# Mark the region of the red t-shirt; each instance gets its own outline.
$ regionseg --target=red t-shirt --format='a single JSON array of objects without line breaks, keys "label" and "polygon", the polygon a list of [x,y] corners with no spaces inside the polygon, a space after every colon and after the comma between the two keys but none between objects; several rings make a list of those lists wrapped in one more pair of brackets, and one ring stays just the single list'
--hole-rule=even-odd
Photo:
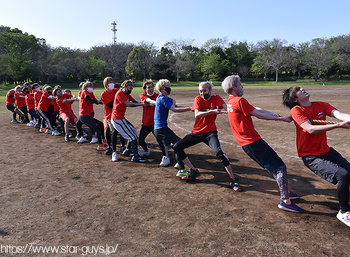
[{"label": "red t-shirt", "polygon": [[62,97],[57,97],[56,102],[59,108],[60,114],[63,113],[71,113],[73,112],[71,106],[72,102],[63,102],[64,99],[71,99],[72,95],[68,93],[64,93]]},{"label": "red t-shirt", "polygon": [[229,120],[232,132],[237,142],[241,147],[255,142],[261,138],[257,131],[255,130],[253,122],[250,113],[256,109],[244,98],[242,97],[237,97],[230,95],[227,103],[228,115]]},{"label": "red t-shirt", "polygon": [[[16,105],[18,108],[26,106],[25,97],[23,96],[26,96],[22,93],[17,93],[17,91],[14,95],[16,103]],[[24,97],[19,97],[22,96]]]},{"label": "red t-shirt", "polygon": [[93,93],[94,92],[90,93],[86,90],[82,90],[84,91],[81,91],[79,107],[79,114],[80,116],[87,115],[91,116],[92,112],[93,114],[94,112],[93,104],[88,102],[86,99],[87,96],[90,96],[91,99],[96,100],[97,100]]},{"label": "red t-shirt", "polygon": [[111,119],[112,113],[112,108],[110,108],[107,104],[111,102],[113,103],[114,102],[114,98],[118,90],[119,89],[115,89],[108,91],[109,90],[105,90],[101,95],[101,99],[103,103],[104,109],[104,119],[108,121],[109,120]]},{"label": "red t-shirt", "polygon": [[304,130],[300,125],[301,124],[310,119],[326,120],[326,115],[331,116],[332,112],[335,108],[329,104],[324,102],[312,102],[311,105],[306,107],[302,106],[296,106],[291,109],[291,115],[294,121],[296,127],[296,131],[297,137],[296,139],[297,149],[299,157],[303,157],[307,155],[322,155],[328,152],[330,149],[327,143],[327,139],[326,132],[321,133],[311,134]]},{"label": "red t-shirt", "polygon": [[116,94],[114,99],[114,103],[112,113],[112,119],[118,120],[121,119],[125,119],[125,114],[127,106],[126,105],[124,102],[128,100],[130,101],[134,101],[134,98],[130,95],[125,94],[122,90],[119,90]]},{"label": "red t-shirt", "polygon": [[[225,104],[224,100],[218,95],[212,95],[210,99],[208,100],[204,100],[201,96],[197,96],[194,101],[192,108],[192,111],[205,109],[208,110],[222,108],[222,105]],[[218,130],[215,123],[217,116],[216,114],[212,114],[204,117],[198,118],[195,119],[194,129],[193,127],[192,133],[205,133]]]},{"label": "red t-shirt", "polygon": [[15,101],[14,95],[10,89],[7,93],[6,98],[6,105],[14,105],[14,101]]},{"label": "red t-shirt", "polygon": [[52,98],[48,98],[53,95],[48,94],[48,92],[43,92],[43,93],[40,99],[37,109],[47,112],[48,112],[49,107],[52,103]]},{"label": "red t-shirt", "polygon": [[[144,126],[152,126],[154,123],[154,118],[155,106],[143,106],[143,110],[142,123]],[[149,98],[155,101],[159,94],[155,93],[154,92],[153,96],[148,96],[144,91],[140,96],[141,102],[145,103],[146,99]]]},{"label": "red t-shirt", "polygon": [[34,98],[34,94],[32,93],[28,93],[30,94],[25,95],[25,99],[27,107],[27,109],[28,111],[35,108]]},{"label": "red t-shirt", "polygon": [[34,93],[34,96],[35,110],[39,109],[38,108],[38,107],[41,97],[43,93],[42,91],[38,91]]}]

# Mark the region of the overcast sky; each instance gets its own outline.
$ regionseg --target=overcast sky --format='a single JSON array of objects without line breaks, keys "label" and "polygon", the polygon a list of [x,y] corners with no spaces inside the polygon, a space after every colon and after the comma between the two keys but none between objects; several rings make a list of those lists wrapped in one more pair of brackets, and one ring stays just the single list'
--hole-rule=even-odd
[{"label": "overcast sky", "polygon": [[16,28],[40,38],[46,39],[47,43],[54,47],[61,46],[73,48],[88,49],[93,46],[110,44],[113,42],[112,21],[117,22],[117,42],[130,43],[153,42],[157,48],[174,39],[194,39],[194,45],[200,46],[211,38],[227,38],[229,42],[236,41],[254,43],[275,38],[284,39],[290,44],[310,41],[315,38],[327,38],[350,33],[350,1],[300,0],[289,1],[257,0],[242,1],[230,0],[218,0],[214,1],[204,0],[178,0],[174,1],[160,0],[58,0],[0,0],[0,25]]}]

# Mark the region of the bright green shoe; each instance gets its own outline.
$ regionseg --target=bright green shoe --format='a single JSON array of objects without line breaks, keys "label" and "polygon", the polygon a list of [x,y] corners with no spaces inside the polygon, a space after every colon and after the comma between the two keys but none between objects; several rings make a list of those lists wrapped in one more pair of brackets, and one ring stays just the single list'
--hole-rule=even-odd
[{"label": "bright green shoe", "polygon": [[177,174],[175,175],[180,178],[185,177],[187,177],[189,173],[187,172],[189,171],[183,170],[179,170]]},{"label": "bright green shoe", "polygon": [[[184,167],[187,172],[191,171],[190,170],[190,168],[185,164],[184,163]],[[173,166],[177,169],[179,169],[179,164],[177,163]]]}]

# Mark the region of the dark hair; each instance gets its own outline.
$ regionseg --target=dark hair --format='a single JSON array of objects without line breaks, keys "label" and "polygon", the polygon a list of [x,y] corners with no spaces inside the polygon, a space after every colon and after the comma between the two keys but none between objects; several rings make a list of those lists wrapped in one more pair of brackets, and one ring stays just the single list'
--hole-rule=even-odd
[{"label": "dark hair", "polygon": [[61,91],[62,92],[61,88],[58,88],[58,87],[53,90],[53,95],[56,96],[57,96],[57,91]]},{"label": "dark hair", "polygon": [[37,85],[40,89],[40,85],[37,83],[33,83],[31,87],[32,87],[33,90]]},{"label": "dark hair", "polygon": [[293,86],[289,88],[285,90],[284,90],[282,98],[283,101],[283,105],[291,109],[295,106],[300,104],[295,102],[296,96],[296,91],[297,93],[300,89],[301,88],[297,86]]}]

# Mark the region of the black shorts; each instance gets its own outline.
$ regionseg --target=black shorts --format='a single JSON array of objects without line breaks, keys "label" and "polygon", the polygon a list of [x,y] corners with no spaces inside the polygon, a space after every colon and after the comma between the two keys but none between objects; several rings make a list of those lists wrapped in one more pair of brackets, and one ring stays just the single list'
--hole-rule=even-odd
[{"label": "black shorts", "polygon": [[248,145],[243,146],[242,149],[254,160],[262,167],[264,168],[270,173],[277,169],[285,163],[282,160],[277,154],[263,139],[259,139],[259,140],[255,142]]}]

